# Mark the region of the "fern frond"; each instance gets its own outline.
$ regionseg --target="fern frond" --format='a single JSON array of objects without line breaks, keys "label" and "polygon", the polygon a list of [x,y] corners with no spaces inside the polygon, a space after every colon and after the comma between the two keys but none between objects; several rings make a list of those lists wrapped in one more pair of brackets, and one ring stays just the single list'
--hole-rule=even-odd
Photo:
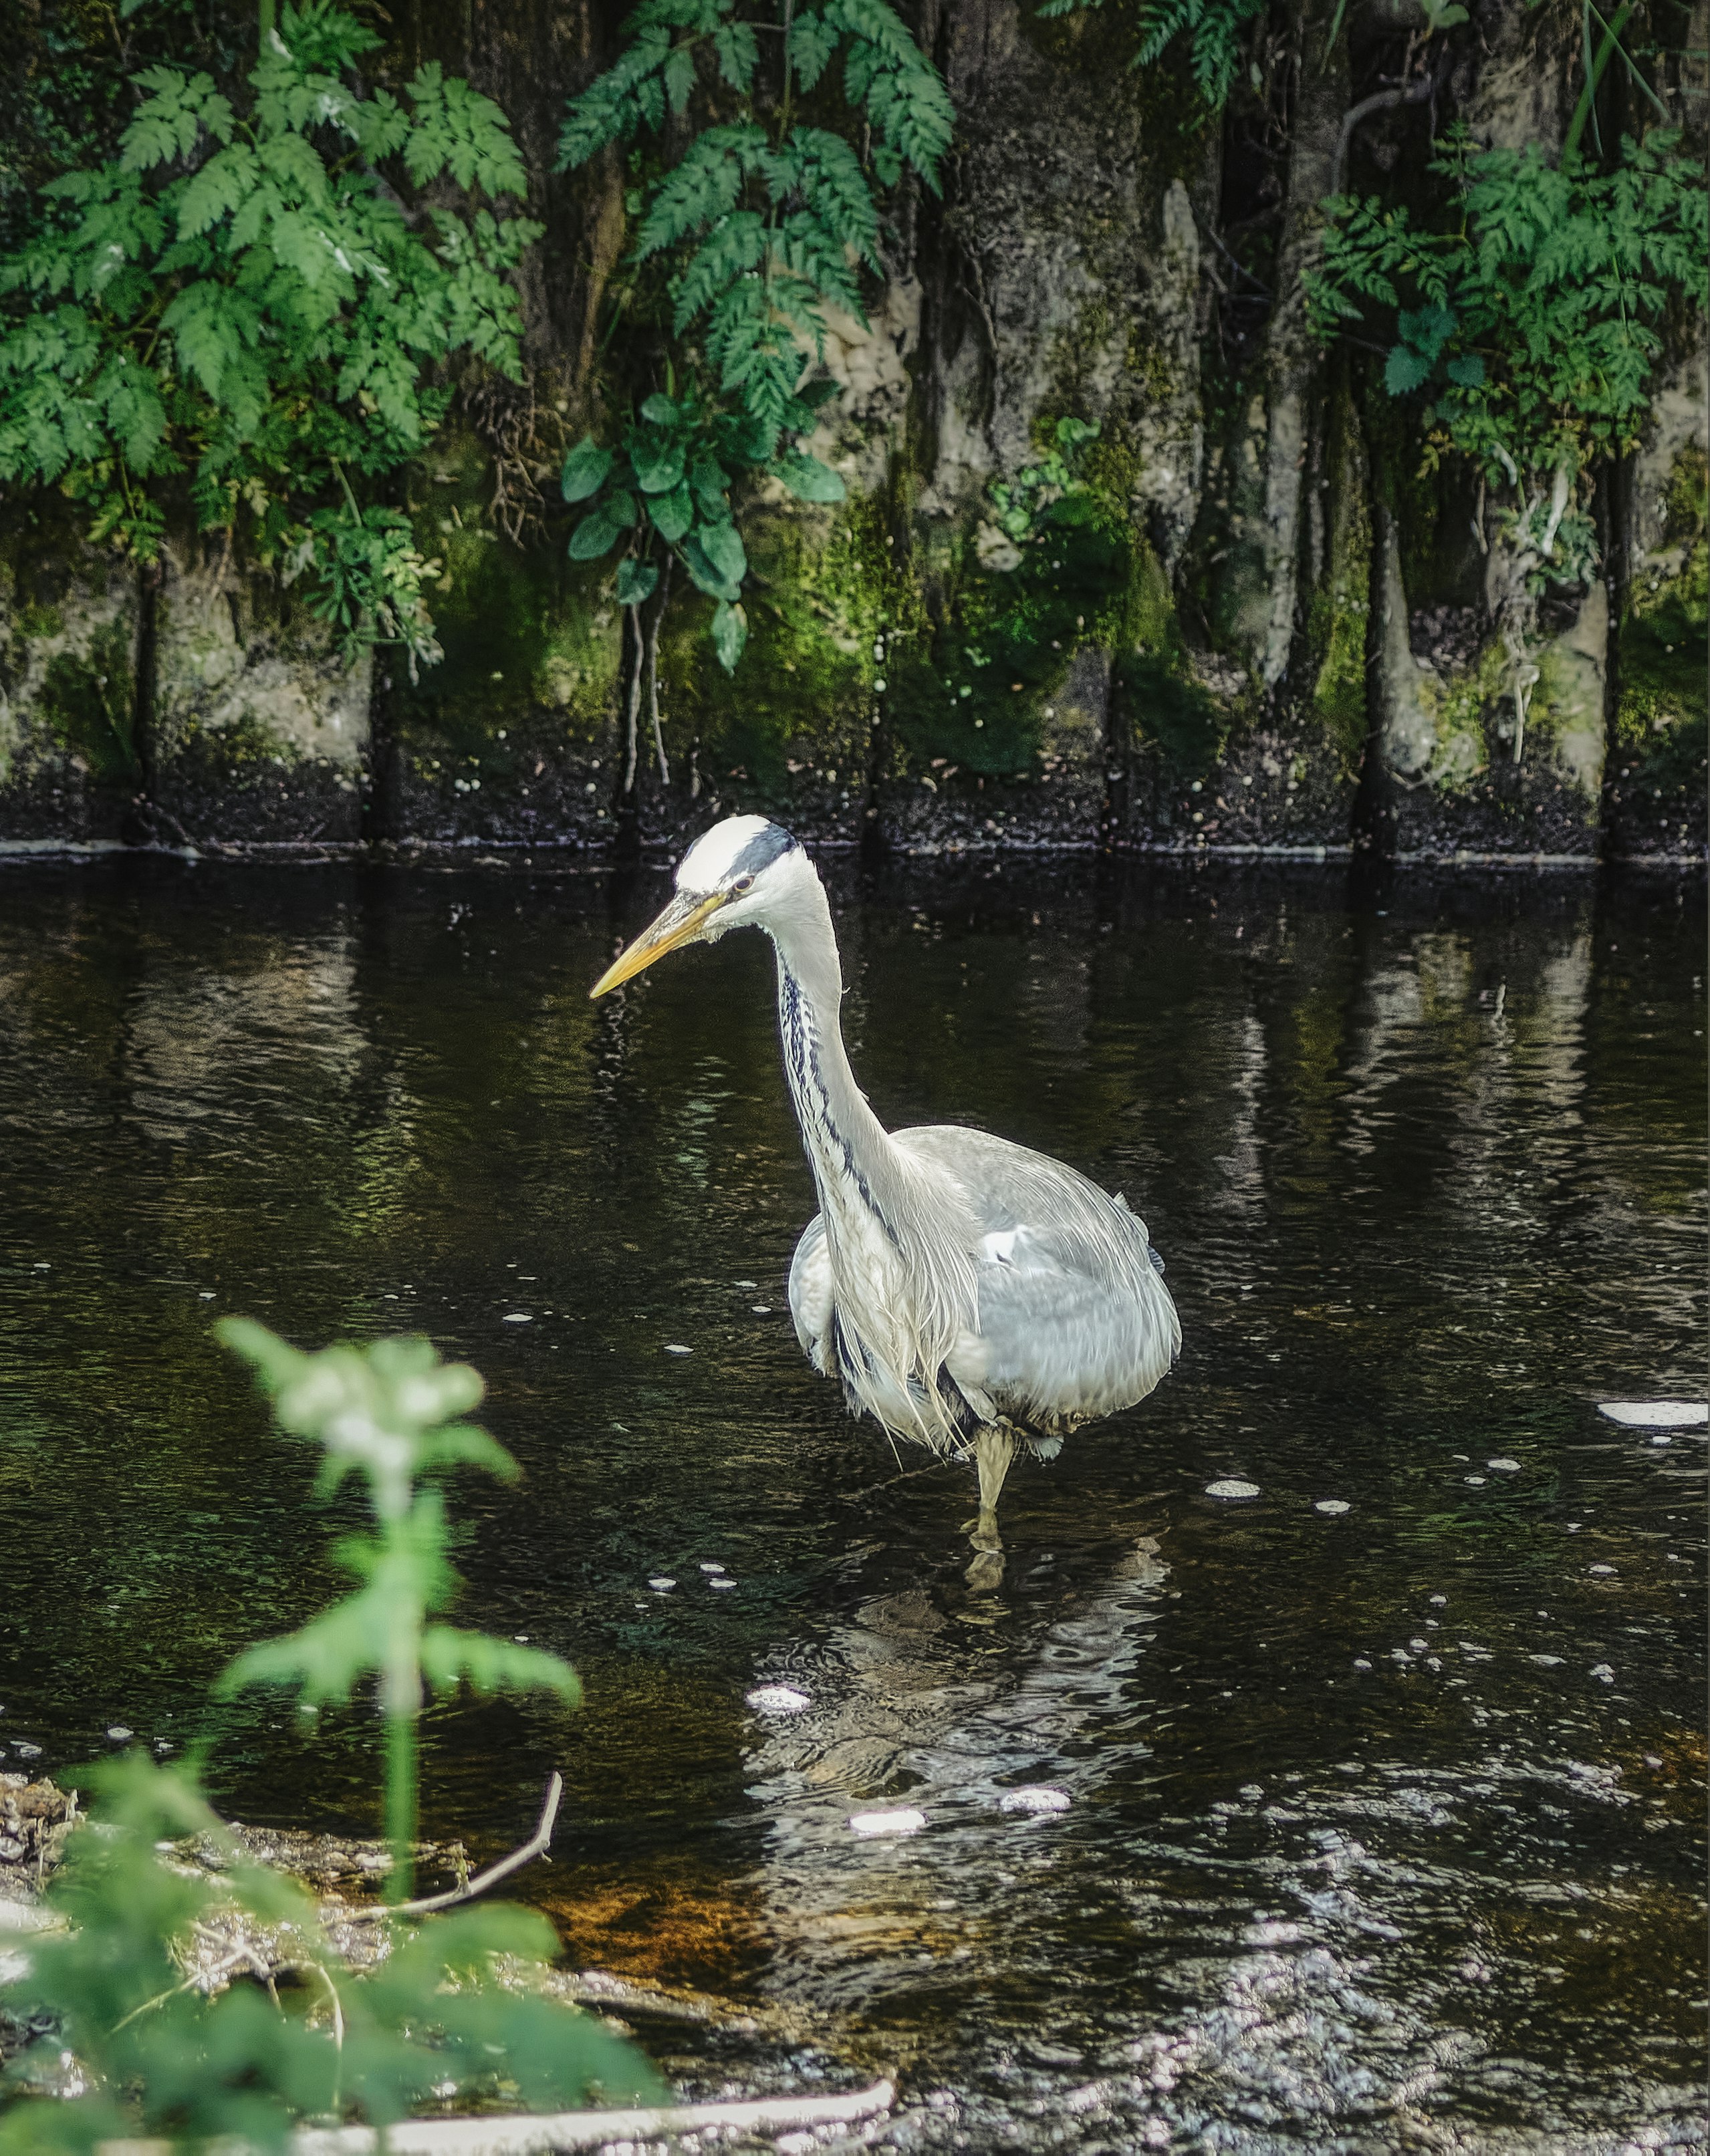
[{"label": "fern frond", "polygon": [[230,141],[234,119],[233,109],[205,72],[189,75],[178,68],[163,64],[146,69],[133,80],[150,93],[121,137],[121,165],[126,171],[142,171],[193,154],[203,128],[223,144]]},{"label": "fern frond", "polygon": [[784,218],[773,236],[773,249],[775,259],[806,286],[810,306],[824,297],[832,300],[865,324],[859,287],[840,237],[812,211],[805,208]]},{"label": "fern frond", "polygon": [[827,27],[850,34],[853,46],[845,64],[845,87],[850,103],[865,107],[879,136],[908,162],[934,192],[937,191],[937,167],[953,139],[954,113],[947,92],[934,66],[886,0],[829,0],[824,12]]},{"label": "fern frond", "polygon": [[635,256],[641,261],[682,240],[700,236],[709,226],[737,208],[747,178],[760,167],[768,148],[764,131],[754,125],[710,128],[696,138],[678,164],[656,187],[638,236]]},{"label": "fern frond", "polygon": [[479,185],[490,197],[527,194],[526,175],[501,108],[460,78],[446,79],[437,62],[422,67],[407,90],[413,107],[413,124],[404,142],[404,160],[412,178],[419,187],[447,171],[465,190]]},{"label": "fern frond", "polygon": [[850,248],[876,274],[882,269],[878,252],[879,222],[872,196],[853,148],[841,137],[820,129],[799,127],[793,131],[790,146],[795,155],[797,184],[803,201],[842,247]]},{"label": "fern frond", "polygon": [[673,333],[680,336],[693,320],[718,298],[733,281],[751,276],[765,260],[768,241],[765,221],[757,212],[738,211],[724,218],[691,259],[674,288]]},{"label": "fern frond", "polygon": [[805,8],[793,16],[788,37],[787,49],[789,62],[804,90],[811,92],[817,85],[836,49],[840,33],[820,13]]}]

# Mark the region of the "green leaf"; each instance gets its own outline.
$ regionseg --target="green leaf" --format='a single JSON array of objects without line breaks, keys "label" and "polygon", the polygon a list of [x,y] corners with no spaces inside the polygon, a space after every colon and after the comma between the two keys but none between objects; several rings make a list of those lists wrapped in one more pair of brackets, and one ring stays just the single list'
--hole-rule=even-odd
[{"label": "green leaf", "polygon": [[490,1694],[502,1691],[552,1691],[572,1704],[580,1702],[580,1686],[573,1671],[557,1656],[537,1649],[444,1625],[430,1625],[423,1632],[421,1645],[422,1670],[429,1682],[437,1689],[446,1689],[462,1681],[479,1692]]},{"label": "green leaf", "polygon": [[564,501],[573,504],[593,496],[605,481],[614,463],[614,453],[596,444],[590,434],[566,456],[561,477],[561,488]]},{"label": "green leaf", "polygon": [[567,555],[573,560],[592,560],[605,555],[621,536],[625,527],[612,519],[603,505],[578,524],[568,541]]},{"label": "green leaf", "polygon": [[639,488],[645,494],[667,493],[678,486],[683,477],[686,452],[680,442],[665,443],[638,438],[630,444],[630,459]]},{"label": "green leaf", "polygon": [[1402,339],[1422,354],[1428,363],[1434,363],[1448,338],[1453,335],[1457,326],[1455,312],[1446,307],[1434,304],[1414,311],[1402,311],[1398,316],[1398,329]]},{"label": "green leaf", "polygon": [[619,563],[617,575],[616,596],[619,604],[627,607],[639,605],[650,596],[658,582],[659,570],[655,565],[640,562],[633,557],[625,557]]},{"label": "green leaf", "polygon": [[675,424],[681,414],[681,407],[673,400],[661,393],[654,393],[649,396],[641,407],[641,418],[657,425]]},{"label": "green leaf", "polygon": [[414,124],[403,146],[405,162],[412,179],[419,187],[446,171],[465,188],[480,186],[490,198],[504,194],[526,195],[527,178],[501,108],[460,78],[446,78],[437,61],[421,67],[407,90],[414,107]]},{"label": "green leaf", "polygon": [[692,45],[680,44],[673,49],[662,70],[663,85],[673,114],[680,117],[686,109],[695,84],[696,73]]},{"label": "green leaf", "polygon": [[1461,387],[1474,389],[1482,387],[1487,380],[1483,360],[1476,354],[1462,354],[1451,358],[1446,364],[1446,372],[1450,380]]},{"label": "green leaf", "polygon": [[667,494],[648,496],[644,505],[650,521],[664,538],[674,545],[681,540],[690,529],[694,521],[694,511],[689,487],[681,482]]},{"label": "green leaf", "polygon": [[733,603],[740,597],[740,586],[733,583],[715,564],[704,549],[701,531],[692,532],[681,542],[680,555],[692,580],[699,589],[713,598]]},{"label": "green leaf", "polygon": [[181,238],[198,235],[236,210],[256,183],[260,172],[254,151],[246,144],[238,143],[221,150],[188,180],[177,202],[177,230]]},{"label": "green leaf", "polygon": [[740,605],[721,600],[715,610],[711,624],[711,634],[717,659],[727,673],[733,673],[747,642],[747,628],[745,613]]},{"label": "green leaf", "polygon": [[1391,348],[1386,361],[1384,371],[1385,387],[1391,395],[1399,395],[1417,389],[1428,379],[1431,370],[1430,362],[1410,345],[1399,344]]},{"label": "green leaf", "polygon": [[739,586],[747,572],[747,563],[744,545],[734,523],[729,521],[701,525],[696,535],[704,552],[717,572],[731,585]]},{"label": "green leaf", "polygon": [[789,491],[801,500],[814,503],[837,503],[846,498],[846,486],[840,475],[819,459],[804,453],[788,453],[778,459],[773,469]]}]

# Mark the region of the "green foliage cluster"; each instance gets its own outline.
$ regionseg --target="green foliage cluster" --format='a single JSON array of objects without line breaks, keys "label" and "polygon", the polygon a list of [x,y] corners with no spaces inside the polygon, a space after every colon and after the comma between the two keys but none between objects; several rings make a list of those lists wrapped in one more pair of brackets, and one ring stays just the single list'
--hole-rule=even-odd
[{"label": "green foliage cluster", "polygon": [[660,584],[660,564],[647,557],[655,537],[681,563],[695,586],[716,601],[711,631],[720,664],[732,671],[745,645],[748,625],[740,600],[749,565],[730,502],[730,489],[741,475],[771,471],[799,498],[829,504],[845,498],[842,479],[822,462],[796,449],[776,451],[765,427],[747,413],[726,409],[691,393],[678,398],[655,392],[623,429],[617,449],[602,448],[589,436],[568,454],[561,485],[566,501],[591,505],[571,536],[569,553],[578,561],[600,558],[626,537],[629,544],[617,571],[619,603],[639,609]]},{"label": "green foliage cluster", "polygon": [[[183,1774],[137,1758],[104,1766],[95,1780],[98,1824],[76,1830],[45,1900],[68,1928],[31,1941],[28,1973],[0,1992],[16,2015],[45,2031],[13,2061],[0,2087],[0,2151],[6,2156],[82,2151],[141,2134],[207,2141],[229,2136],[257,2148],[280,2148],[296,2123],[388,2124],[430,2100],[559,2108],[605,2096],[656,2101],[656,2084],[645,2062],[595,2018],[516,1986],[519,1975],[555,1958],[558,1942],[545,1918],[515,1907],[469,1907],[413,1926],[395,1922],[391,1952],[367,1972],[354,1974],[325,1930],[313,1897],[295,1881],[249,1861]],[[211,1986],[185,1968],[198,1938],[266,1943],[271,1989],[251,1980],[241,1947]],[[172,1844],[193,1835],[220,1853],[217,1875],[173,1858]]]},{"label": "green foliage cluster", "polygon": [[[665,390],[650,397],[609,452],[588,439],[573,452],[563,473],[566,499],[590,505],[570,544],[578,558],[597,559],[628,537],[619,598],[637,609],[660,583],[662,557],[679,561],[695,585],[716,601],[712,634],[721,664],[733,669],[747,637],[740,603],[747,564],[727,506],[730,490],[744,478],[770,473],[809,501],[840,501],[841,480],[799,449],[831,385],[807,380],[824,350],[826,307],[840,307],[865,324],[861,279],[881,272],[880,195],[911,171],[932,190],[951,134],[953,108],[937,74],[886,0],[829,0],[783,10],[781,22],[729,0],[647,0],[628,18],[621,59],[571,104],[560,144],[560,165],[575,168],[606,150],[632,144],[626,212],[637,221],[631,270],[664,278],[663,336],[671,354]],[[840,51],[845,127],[860,129],[861,153],[845,134],[798,118],[798,100],[819,100]],[[731,111],[693,130],[682,126],[696,98]],[[684,146],[669,163],[641,141],[644,134]],[[762,36],[777,39],[773,65],[763,64]]]},{"label": "green foliage cluster", "polygon": [[90,509],[91,539],[149,564],[157,559],[174,496],[186,491],[200,529],[233,531],[244,521],[255,558],[294,583],[352,648],[377,639],[403,643],[413,663],[439,656],[422,588],[432,573],[401,511],[371,499],[374,485],[419,453],[440,422],[449,393],[433,372],[449,355],[465,352],[513,377],[518,373],[516,299],[507,275],[540,228],[485,208],[408,210],[400,188],[519,195],[526,179],[498,107],[432,64],[420,69],[400,101],[385,90],[360,98],[346,77],[380,38],[331,0],[285,6],[248,79],[254,100],[239,110],[207,73],[162,62],[135,78],[141,100],[114,158],[49,182],[44,218],[26,244],[0,261],[0,481],[56,485]]},{"label": "green foliage cluster", "polygon": [[1045,509],[1056,500],[1087,490],[1080,475],[1085,446],[1099,437],[1100,425],[1067,416],[1059,418],[1051,430],[1050,445],[1037,462],[1019,469],[1013,480],[993,483],[988,490],[997,522],[1011,541],[1022,542],[1034,534]]},{"label": "green foliage cluster", "polygon": [[1650,381],[1667,305],[1679,296],[1702,305],[1706,291],[1707,213],[1703,171],[1666,131],[1622,143],[1618,163],[1606,173],[1573,152],[1552,166],[1537,149],[1477,151],[1460,129],[1445,137],[1431,169],[1447,182],[1447,210],[1437,229],[1418,223],[1404,207],[1345,198],[1333,202],[1322,269],[1308,291],[1319,331],[1327,338],[1379,311],[1394,326],[1384,377],[1392,395],[1424,394],[1427,465],[1449,453],[1469,459],[1502,500],[1513,543],[1533,552],[1564,581],[1587,575],[1595,553],[1585,485],[1595,464],[1636,448],[1647,417]]},{"label": "green foliage cluster", "polygon": [[[594,2099],[656,2101],[657,2082],[646,2062],[594,2019],[523,1987],[526,1969],[556,1957],[557,1937],[543,1917],[511,1907],[469,1907],[414,1923],[389,1914],[382,1952],[359,1974],[326,1932],[313,1897],[295,1881],[251,1861],[200,1798],[191,1774],[134,1756],[98,1774],[99,1824],[75,1832],[46,1900],[67,1928],[31,1943],[26,1970],[0,1990],[14,2018],[42,2032],[0,2082],[0,2156],[89,2148],[141,2133],[280,2148],[297,2123],[388,2124],[430,2100],[556,2108]],[[388,1737],[388,1815],[394,1899],[408,1896],[415,1803],[413,1731],[424,1682],[577,1694],[574,1674],[554,1656],[427,1621],[457,1584],[446,1560],[447,1527],[436,1478],[460,1466],[509,1476],[515,1464],[486,1433],[458,1419],[480,1398],[480,1378],[413,1338],[304,1355],[255,1323],[232,1320],[219,1332],[255,1367],[285,1430],[321,1446],[323,1496],[355,1471],[365,1479],[378,1532],[339,1544],[336,1554],[362,1584],[294,1635],[251,1649],[225,1672],[222,1691],[265,1682],[293,1689],[305,1706],[345,1697],[362,1676],[376,1676]],[[176,1856],[174,1844],[197,1836],[218,1853],[216,1877]]]},{"label": "green foliage cluster", "polygon": [[1009,481],[994,483],[988,491],[995,518],[1020,557],[1008,568],[963,567],[948,578],[936,629],[926,649],[892,655],[887,702],[893,730],[917,757],[953,762],[957,768],[986,778],[1026,772],[1039,752],[1041,701],[1060,685],[1072,651],[1081,643],[1116,636],[1135,567],[1134,543],[1125,503],[1114,503],[1086,476],[1086,458],[1101,430],[1090,423],[1063,417],[1048,429],[1044,452]]},{"label": "green foliage cluster", "polygon": [[[1205,106],[1213,113],[1223,110],[1241,70],[1246,37],[1251,25],[1266,15],[1266,0],[1139,0],[1136,25],[1137,44],[1128,65],[1133,69],[1155,63],[1178,37],[1188,39],[1191,71]],[[1037,13],[1045,19],[1064,17],[1081,10],[1102,8],[1106,0],[1044,0]]]}]

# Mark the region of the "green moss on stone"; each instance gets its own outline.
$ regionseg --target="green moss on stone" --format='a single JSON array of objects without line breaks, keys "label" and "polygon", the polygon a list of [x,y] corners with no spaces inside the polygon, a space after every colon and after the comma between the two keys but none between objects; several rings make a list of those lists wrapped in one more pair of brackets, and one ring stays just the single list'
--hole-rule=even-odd
[{"label": "green moss on stone", "polygon": [[787,804],[792,776],[806,765],[816,777],[842,785],[862,783],[876,679],[884,678],[874,647],[912,626],[918,603],[893,563],[881,502],[857,497],[833,516],[816,516],[793,510],[768,509],[744,524],[753,577],[745,603],[750,638],[734,675],[727,675],[713,659],[706,633],[711,603],[698,598],[675,608],[660,655],[669,736],[680,756],[691,732],[699,733],[703,772],[721,788],[735,778],[744,801],[765,808]]},{"label": "green moss on stone", "polygon": [[[622,622],[610,592],[613,563],[571,564],[557,539],[517,548],[485,520],[491,469],[485,452],[472,437],[453,435],[439,443],[430,469],[417,476],[420,498],[414,516],[419,543],[441,570],[428,594],[444,655],[441,663],[396,688],[400,723],[414,761],[424,775],[475,766],[497,780],[546,740],[590,742],[608,721],[617,700]],[[397,674],[402,664],[395,654],[382,660]]]},{"label": "green moss on stone", "polygon": [[1486,644],[1471,666],[1453,671],[1446,680],[1421,672],[1417,687],[1421,703],[1433,721],[1437,743],[1429,769],[1431,783],[1451,792],[1465,786],[1489,766],[1488,723],[1496,706],[1512,695],[1508,657],[1499,642]]},{"label": "green moss on stone", "polygon": [[138,773],[133,726],[135,696],[129,639],[124,625],[115,623],[95,634],[85,658],[60,653],[46,666],[37,707],[49,727],[99,782],[119,784],[133,783]]},{"label": "green moss on stone", "polygon": [[1331,477],[1327,566],[1307,606],[1307,643],[1314,670],[1311,706],[1338,752],[1344,777],[1356,775],[1368,731],[1367,643],[1369,627],[1372,536],[1365,456],[1352,398],[1344,376],[1332,403],[1326,459]]},{"label": "green moss on stone", "polygon": [[970,546],[958,546],[942,567],[934,629],[922,648],[900,652],[891,661],[888,709],[896,736],[911,758],[924,764],[940,756],[978,776],[1012,776],[1033,770],[1042,738],[1045,705],[1060,689],[1077,645],[1112,640],[1120,624],[1132,572],[1133,540],[1127,524],[1098,493],[1069,495],[1048,509],[1030,536],[1019,543],[1019,562],[1008,570],[983,566]]},{"label": "green moss on stone", "polygon": [[1677,454],[1667,485],[1665,550],[1640,567],[1630,588],[1628,612],[1618,636],[1618,698],[1615,721],[1615,747],[1643,783],[1665,787],[1682,783],[1702,764],[1706,738],[1705,624],[1710,608],[1710,542],[1707,542],[1705,451],[1694,442]]}]

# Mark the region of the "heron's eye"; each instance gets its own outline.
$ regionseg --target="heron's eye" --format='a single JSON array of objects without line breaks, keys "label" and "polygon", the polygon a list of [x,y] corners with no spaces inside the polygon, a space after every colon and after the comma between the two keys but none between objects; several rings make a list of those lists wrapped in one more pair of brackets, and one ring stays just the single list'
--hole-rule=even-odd
[{"label": "heron's eye", "polygon": [[733,895],[744,894],[752,888],[755,880],[752,875],[743,875],[734,880],[731,887]]}]

